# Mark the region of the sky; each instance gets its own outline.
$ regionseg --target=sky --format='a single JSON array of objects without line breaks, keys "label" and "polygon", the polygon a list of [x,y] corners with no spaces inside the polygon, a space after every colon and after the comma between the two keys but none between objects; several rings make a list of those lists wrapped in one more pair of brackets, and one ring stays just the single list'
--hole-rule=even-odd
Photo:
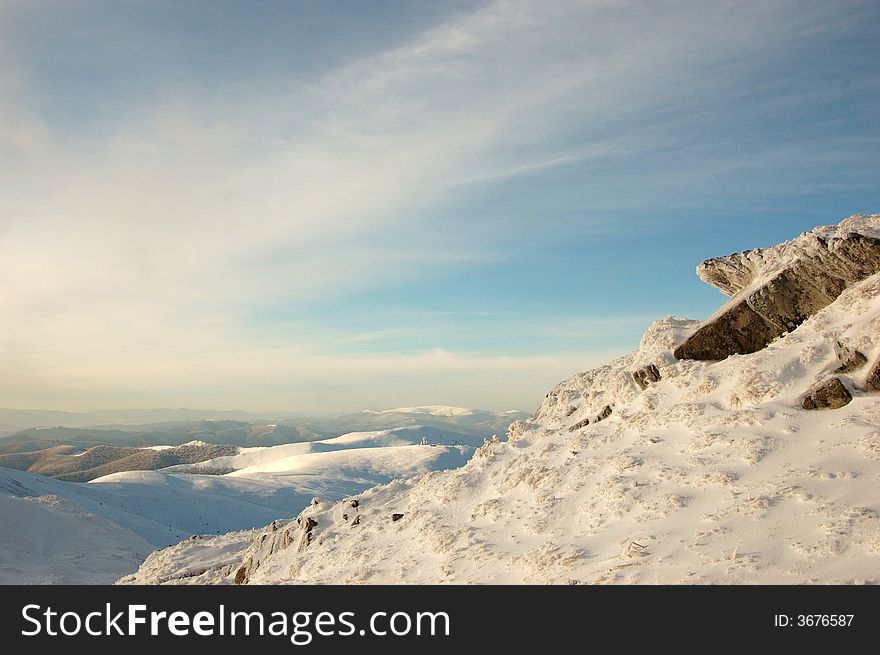
[{"label": "sky", "polygon": [[157,407],[336,412],[430,404],[531,411],[556,382],[634,349],[651,321],[669,315],[705,318],[725,299],[693,274],[700,260],[783,240],[858,212],[880,212],[880,5],[872,0],[652,1],[336,1],[0,0],[0,406],[68,410]]}]

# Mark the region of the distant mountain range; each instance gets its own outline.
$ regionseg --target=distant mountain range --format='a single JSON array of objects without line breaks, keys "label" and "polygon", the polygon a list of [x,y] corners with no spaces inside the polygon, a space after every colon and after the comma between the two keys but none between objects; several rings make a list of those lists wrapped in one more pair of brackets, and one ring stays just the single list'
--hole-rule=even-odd
[{"label": "distant mountain range", "polygon": [[[195,544],[211,544],[217,533],[236,532],[240,541],[236,552],[254,540],[250,529],[278,518],[291,518],[317,497],[324,501],[341,499],[373,486],[431,471],[462,466],[484,440],[477,436],[446,430],[406,427],[400,429],[351,433],[328,439],[257,448],[195,444],[160,449],[99,446],[73,457],[70,447],[59,447],[54,461],[46,455],[41,463],[47,472],[60,461],[83,459],[82,470],[67,476],[92,475],[101,467],[128,466],[133,468],[96,478],[87,484],[70,482],[0,466],[0,514],[5,522],[0,534],[0,583],[108,583],[135,570],[151,550],[189,539]],[[176,561],[171,578],[196,580],[203,568],[197,555],[192,561]],[[138,470],[146,463],[167,465],[160,470]],[[7,457],[32,457],[32,452]]]},{"label": "distant mountain range", "polygon": [[[0,583],[107,583],[134,571],[149,551],[193,536],[251,529],[276,518],[290,518],[305,508],[314,496],[333,501],[394,479],[461,466],[492,434],[505,434],[509,424],[524,413],[502,413],[443,406],[425,406],[380,411],[370,410],[338,417],[257,417],[244,412],[219,412],[184,409],[78,413],[0,409],[0,424],[17,428],[0,437],[0,511],[5,523],[0,539]],[[184,579],[198,573],[199,564],[180,562],[172,576]],[[252,540],[251,532],[239,532],[243,548]],[[209,543],[213,537],[196,537],[199,543]]]}]

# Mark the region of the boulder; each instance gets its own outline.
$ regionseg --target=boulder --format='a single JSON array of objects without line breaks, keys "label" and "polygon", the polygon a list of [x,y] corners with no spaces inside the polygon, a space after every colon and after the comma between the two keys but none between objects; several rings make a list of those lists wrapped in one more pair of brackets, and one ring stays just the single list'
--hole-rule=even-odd
[{"label": "boulder", "polygon": [[801,405],[803,409],[811,410],[814,409],[836,409],[846,405],[853,399],[850,393],[839,379],[835,377],[830,379],[815,386],[804,395],[801,400]]},{"label": "boulder", "polygon": [[674,354],[678,359],[721,360],[731,355],[755,352],[795,329],[805,320],[832,302],[849,286],[880,271],[880,215],[856,215],[835,226],[817,228],[792,240],[767,249],[757,249],[701,262],[697,270],[699,277],[733,298],[726,305],[675,349]]}]

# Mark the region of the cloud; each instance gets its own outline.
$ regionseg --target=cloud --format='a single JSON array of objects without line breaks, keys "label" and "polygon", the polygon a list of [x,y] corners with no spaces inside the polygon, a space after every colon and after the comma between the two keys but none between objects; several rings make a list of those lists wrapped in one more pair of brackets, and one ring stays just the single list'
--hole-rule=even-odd
[{"label": "cloud", "polygon": [[[295,85],[282,78],[230,79],[227,88],[208,89],[196,79],[174,81],[143,106],[131,107],[82,131],[53,121],[40,107],[65,100],[43,87],[22,46],[25,35],[0,41],[0,258],[0,306],[5,324],[0,341],[0,390],[5,396],[20,388],[34,403],[42,391],[75,389],[80,403],[138,375],[141,394],[164,377],[189,381],[175,386],[181,394],[224,375],[257,382],[276,355],[298,363],[280,369],[306,387],[312,376],[338,374],[347,366],[384,375],[445,375],[455,355],[436,353],[411,360],[404,356],[342,358],[315,327],[260,332],[257,345],[252,316],[273,305],[297,306],[376,288],[403,278],[416,280],[498,257],[504,240],[526,240],[554,227],[513,215],[479,221],[441,211],[445,204],[505,181],[576,165],[612,168],[623,159],[654,156],[672,146],[694,154],[674,166],[645,174],[644,188],[681,187],[693,183],[693,169],[710,159],[688,135],[687,124],[715,106],[704,99],[746,87],[756,60],[791,51],[822,34],[859,20],[817,2],[768,2],[743,7],[740,2],[493,2],[457,14],[393,47],[356,58]],[[707,185],[748,159],[728,158],[701,169]],[[503,360],[483,359],[478,366],[484,376],[505,366]],[[2,17],[1,36],[15,32],[16,11]],[[592,202],[600,208],[618,200],[597,190]],[[805,153],[776,150],[780,165]],[[288,349],[291,343],[315,343],[313,350]],[[517,370],[540,363],[522,357]],[[297,402],[278,392],[274,402]],[[349,343],[371,337],[348,335]]]}]

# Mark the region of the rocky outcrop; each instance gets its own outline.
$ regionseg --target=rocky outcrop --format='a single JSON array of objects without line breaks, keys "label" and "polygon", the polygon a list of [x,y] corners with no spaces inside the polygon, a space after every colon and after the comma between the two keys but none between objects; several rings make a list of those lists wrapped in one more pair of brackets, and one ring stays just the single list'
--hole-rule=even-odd
[{"label": "rocky outcrop", "polygon": [[870,392],[880,392],[880,357],[874,363],[865,379],[863,386],[864,390]]},{"label": "rocky outcrop", "polygon": [[590,424],[590,418],[585,418],[570,426],[569,428],[569,432],[573,432],[579,429],[582,429]]},{"label": "rocky outcrop", "polygon": [[293,521],[276,521],[269,525],[265,532],[256,537],[241,565],[236,571],[233,580],[235,584],[247,584],[252,573],[258,569],[261,562],[270,556],[288,548],[297,542],[297,552],[304,552],[311,542],[313,529],[318,525],[314,518],[302,514]]},{"label": "rocky outcrop", "polygon": [[317,522],[312,517],[298,517],[296,520],[301,529],[298,551],[304,551],[310,543],[312,538],[312,531],[315,526],[317,526]]},{"label": "rocky outcrop", "polygon": [[632,373],[633,379],[638,386],[644,391],[651,383],[657,382],[661,379],[661,375],[657,366],[653,364],[650,364]]},{"label": "rocky outcrop", "polygon": [[836,340],[834,348],[838,364],[834,369],[834,373],[849,373],[859,369],[867,363],[867,357],[860,351],[844,344]]},{"label": "rocky outcrop", "polygon": [[856,215],[836,226],[816,228],[791,241],[766,249],[757,249],[705,261],[696,269],[700,278],[732,297],[728,304],[675,349],[674,354],[678,359],[720,360],[734,354],[746,354],[758,351],[775,339],[795,329],[805,320],[832,302],[849,286],[880,271],[880,215]]},{"label": "rocky outcrop", "polygon": [[828,380],[815,386],[804,395],[801,400],[801,405],[803,409],[836,409],[847,405],[852,399],[851,394],[843,384],[840,379],[835,377]]}]

